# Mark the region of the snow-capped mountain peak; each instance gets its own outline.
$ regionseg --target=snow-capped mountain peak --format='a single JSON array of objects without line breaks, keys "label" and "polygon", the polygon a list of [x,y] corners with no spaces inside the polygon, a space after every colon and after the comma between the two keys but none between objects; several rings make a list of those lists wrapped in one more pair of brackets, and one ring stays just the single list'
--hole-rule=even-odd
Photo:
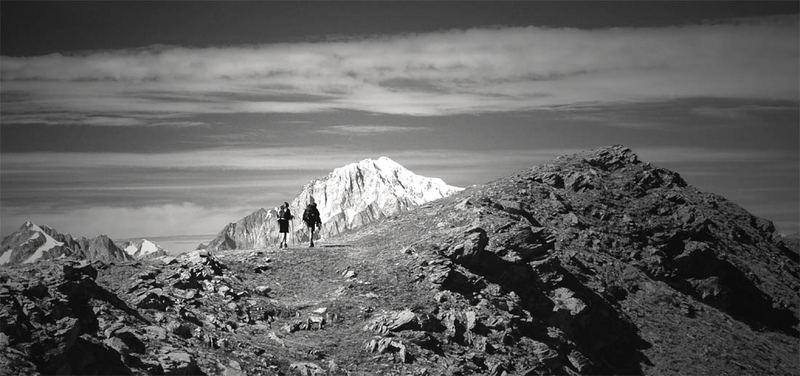
[{"label": "snow-capped mountain peak", "polygon": [[70,257],[82,259],[109,261],[122,261],[131,259],[128,255],[117,248],[113,241],[102,235],[92,239],[83,238],[77,239],[68,234],[62,234],[48,226],[36,224],[27,220],[18,230],[4,238],[0,244],[0,265],[11,264],[32,263],[43,260],[64,257]]},{"label": "snow-capped mountain peak", "polygon": [[[54,231],[48,227],[49,232],[44,230],[43,228],[30,221],[26,221],[17,232],[21,245],[25,247],[28,251],[23,258],[16,261],[22,263],[32,263],[42,259],[45,254],[53,249],[64,245],[64,242],[57,240],[50,235]],[[0,254],[0,265],[11,263],[12,259],[13,250],[4,248],[1,256]]]},{"label": "snow-capped mountain peak", "polygon": [[166,254],[166,251],[161,247],[155,243],[147,239],[141,239],[137,240],[124,242],[121,247],[124,252],[135,258],[144,258],[161,256]]},{"label": "snow-capped mountain peak", "polygon": [[[300,193],[290,201],[290,209],[296,218],[293,229],[299,242],[307,237],[307,230],[300,219],[305,208],[313,200],[316,204],[323,224],[321,232],[321,237],[329,237],[385,217],[394,215],[431,201],[448,196],[463,189],[448,185],[442,179],[419,176],[388,157],[382,156],[376,159],[366,159],[337,168],[322,178],[313,180],[304,186]],[[216,239],[212,240],[207,246],[211,249],[219,249],[263,247],[278,239],[277,219],[276,210],[261,209],[235,223],[231,223],[222,230]]]},{"label": "snow-capped mountain peak", "polygon": [[45,251],[49,251],[55,247],[64,245],[64,243],[56,240],[46,232],[40,227],[28,221],[25,223],[30,225],[26,227],[35,232],[28,240],[35,240],[42,236],[44,237],[44,243],[39,246],[31,256],[26,259],[23,263],[31,263],[40,260],[44,254]]},{"label": "snow-capped mountain peak", "polygon": [[462,188],[447,185],[441,179],[419,176],[388,157],[383,156],[376,159],[366,159],[335,169],[325,178],[315,180],[306,185],[299,195],[290,203],[290,207],[302,210],[312,199],[317,205],[324,226],[336,221],[336,227],[346,229],[357,227],[378,218],[391,215],[462,190]]}]

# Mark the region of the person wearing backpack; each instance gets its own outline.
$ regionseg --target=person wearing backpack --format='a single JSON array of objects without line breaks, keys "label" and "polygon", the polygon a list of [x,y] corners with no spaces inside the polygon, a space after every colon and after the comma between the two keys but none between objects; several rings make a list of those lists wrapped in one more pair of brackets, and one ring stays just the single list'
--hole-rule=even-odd
[{"label": "person wearing backpack", "polygon": [[287,239],[287,235],[289,231],[289,222],[294,218],[289,208],[289,204],[285,201],[281,206],[278,215],[279,231],[283,236],[279,248],[288,248]]},{"label": "person wearing backpack", "polygon": [[321,221],[319,211],[317,210],[316,203],[312,200],[307,206],[303,214],[303,220],[309,229],[310,233],[310,247],[314,247],[314,230],[316,226],[318,230],[321,230]]}]

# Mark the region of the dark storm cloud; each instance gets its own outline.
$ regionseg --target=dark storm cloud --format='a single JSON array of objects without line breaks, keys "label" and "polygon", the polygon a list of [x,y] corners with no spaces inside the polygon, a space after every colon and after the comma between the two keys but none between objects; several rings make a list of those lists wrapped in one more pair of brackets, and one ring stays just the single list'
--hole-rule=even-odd
[{"label": "dark storm cloud", "polygon": [[340,40],[366,35],[386,35],[484,27],[537,25],[542,27],[591,29],[615,27],[651,27],[699,23],[717,19],[785,14],[797,14],[800,7],[796,1],[511,1],[496,2],[476,1],[339,1],[331,2],[309,1],[300,2],[208,1],[155,2],[147,1],[6,1],[0,2],[0,54],[7,56],[29,56],[59,52],[135,48],[154,45],[173,45],[196,47],[331,40]]}]

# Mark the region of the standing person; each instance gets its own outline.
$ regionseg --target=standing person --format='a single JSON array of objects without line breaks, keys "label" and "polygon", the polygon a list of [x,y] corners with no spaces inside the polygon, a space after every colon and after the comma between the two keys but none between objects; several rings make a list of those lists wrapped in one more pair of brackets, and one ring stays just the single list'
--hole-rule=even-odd
[{"label": "standing person", "polygon": [[321,230],[321,221],[319,212],[317,209],[316,204],[312,199],[306,208],[303,214],[303,220],[309,229],[310,233],[310,247],[314,247],[314,229],[316,226],[318,230]]},{"label": "standing person", "polygon": [[279,248],[288,248],[287,239],[287,234],[289,231],[289,222],[294,218],[289,209],[289,204],[285,201],[281,206],[278,215],[279,231],[283,236]]}]

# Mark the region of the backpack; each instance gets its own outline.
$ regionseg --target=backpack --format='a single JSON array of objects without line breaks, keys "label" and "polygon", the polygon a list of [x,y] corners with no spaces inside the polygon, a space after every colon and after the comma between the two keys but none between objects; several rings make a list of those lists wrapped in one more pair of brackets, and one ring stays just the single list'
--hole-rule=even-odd
[{"label": "backpack", "polygon": [[321,222],[319,217],[319,213],[317,209],[313,206],[309,205],[306,208],[303,214],[303,220],[309,227],[313,227],[316,224]]},{"label": "backpack", "polygon": [[278,221],[285,221],[292,220],[294,217],[289,209],[283,209],[279,211],[278,216]]}]

